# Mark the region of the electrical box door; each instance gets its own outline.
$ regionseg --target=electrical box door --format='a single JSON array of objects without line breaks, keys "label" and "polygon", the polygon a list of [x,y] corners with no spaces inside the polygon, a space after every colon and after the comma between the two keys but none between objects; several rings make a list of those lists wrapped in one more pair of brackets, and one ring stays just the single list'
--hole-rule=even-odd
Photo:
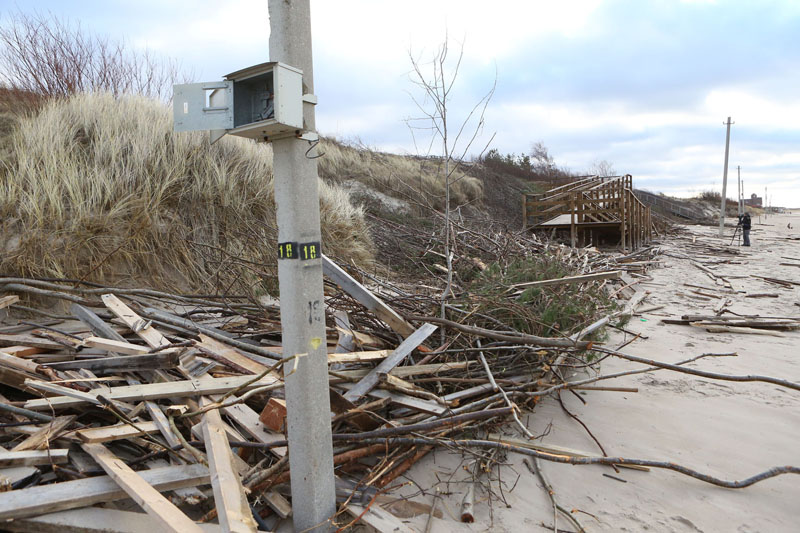
[{"label": "electrical box door", "polygon": [[175,85],[173,96],[174,131],[179,132],[203,130],[227,130],[234,127],[233,93],[233,81],[228,81],[198,83]]}]

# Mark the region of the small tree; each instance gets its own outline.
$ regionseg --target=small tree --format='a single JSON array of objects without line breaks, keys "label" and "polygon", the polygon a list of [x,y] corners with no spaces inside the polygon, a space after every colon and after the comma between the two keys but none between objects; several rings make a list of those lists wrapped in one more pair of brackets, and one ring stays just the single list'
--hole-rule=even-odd
[{"label": "small tree", "polygon": [[[413,136],[415,130],[422,130],[430,133],[429,153],[438,140],[441,151],[441,176],[445,183],[444,222],[443,229],[444,253],[447,265],[447,282],[441,298],[441,316],[445,317],[446,303],[452,286],[453,268],[451,209],[450,187],[464,176],[460,165],[483,130],[485,113],[496,87],[496,77],[490,89],[464,116],[455,119],[450,115],[452,99],[452,92],[458,76],[464,52],[463,43],[456,58],[450,56],[449,38],[446,34],[443,43],[437,48],[429,62],[424,63],[409,53],[412,69],[411,80],[421,92],[421,97],[411,96],[423,116],[408,121]],[[494,136],[494,134],[480,152],[481,156]]]},{"label": "small tree", "polygon": [[549,177],[551,177],[558,173],[558,169],[553,158],[550,154],[548,149],[542,141],[537,141],[532,145],[530,155],[532,163],[532,169],[535,173]]},{"label": "small tree", "polygon": [[612,163],[606,160],[597,160],[590,166],[590,173],[602,177],[608,177],[616,175],[616,172],[614,168]]},{"label": "small tree", "polygon": [[127,93],[133,93],[163,100],[171,99],[172,84],[178,77],[180,69],[175,61],[159,57],[147,50],[139,51],[130,49],[124,41],[112,41],[107,38],[86,33],[79,25],[51,15],[35,14],[30,15],[19,12],[10,16],[6,24],[0,27],[0,82],[17,96],[34,103],[43,98],[63,97],[82,92],[109,92],[117,96]]}]

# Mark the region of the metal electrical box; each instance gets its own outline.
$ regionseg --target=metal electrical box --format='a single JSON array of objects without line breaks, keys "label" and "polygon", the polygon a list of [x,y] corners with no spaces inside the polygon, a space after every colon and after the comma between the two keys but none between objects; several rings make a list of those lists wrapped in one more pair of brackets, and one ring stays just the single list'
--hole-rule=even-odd
[{"label": "metal electrical box", "polygon": [[226,133],[264,141],[274,138],[305,133],[303,121],[303,100],[316,103],[313,95],[303,95],[302,70],[277,62],[270,62],[257,65],[228,74],[224,81],[175,85],[173,98],[174,132],[212,130],[212,139],[217,139]]}]

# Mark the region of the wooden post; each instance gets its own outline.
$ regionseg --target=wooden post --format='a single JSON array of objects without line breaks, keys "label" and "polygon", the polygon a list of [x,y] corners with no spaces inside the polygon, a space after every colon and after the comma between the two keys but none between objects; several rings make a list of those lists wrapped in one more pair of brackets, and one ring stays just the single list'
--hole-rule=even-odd
[{"label": "wooden post", "polygon": [[635,201],[632,194],[628,188],[626,191],[626,198],[628,202],[630,207],[629,212],[629,243],[631,252],[636,250],[636,229],[635,224],[636,220],[635,216],[636,212],[636,208]]},{"label": "wooden post", "polygon": [[584,245],[583,240],[583,236],[582,223],[585,222],[585,210],[587,209],[585,201],[584,194],[580,192],[575,192],[576,204],[576,234],[577,246],[581,247]]},{"label": "wooden post", "polygon": [[528,219],[527,218],[527,207],[528,195],[524,193],[523,192],[522,199],[522,226],[523,230],[527,228]]},{"label": "wooden post", "polygon": [[641,207],[635,196],[632,191],[632,194],[636,208],[635,213],[636,220],[635,221],[636,230],[635,237],[635,248],[633,249],[638,249],[640,246],[640,211]]},{"label": "wooden post", "polygon": [[639,207],[639,228],[638,232],[639,238],[639,244],[640,248],[643,244],[644,230],[644,205],[640,201],[636,203],[638,203]]},{"label": "wooden post", "polygon": [[644,204],[640,202],[640,228],[639,232],[640,238],[640,246],[643,246],[645,241],[645,234],[644,232],[645,228],[645,222],[644,224],[645,217],[645,208]]},{"label": "wooden post", "polygon": [[645,243],[645,208],[644,204],[640,202],[640,246],[643,246]]},{"label": "wooden post", "polygon": [[625,197],[625,193],[623,185],[623,180],[619,180],[617,188],[618,198],[619,208],[618,206],[621,223],[620,229],[621,233],[621,242],[622,250],[625,251],[626,249],[626,214]]},{"label": "wooden post", "polygon": [[576,208],[575,194],[574,192],[571,196],[570,207],[570,218],[571,222],[570,224],[571,246],[573,248],[577,247],[576,246],[575,210]]},{"label": "wooden post", "polygon": [[650,208],[642,204],[642,244],[647,244],[648,239],[647,236],[647,218],[648,212]]}]

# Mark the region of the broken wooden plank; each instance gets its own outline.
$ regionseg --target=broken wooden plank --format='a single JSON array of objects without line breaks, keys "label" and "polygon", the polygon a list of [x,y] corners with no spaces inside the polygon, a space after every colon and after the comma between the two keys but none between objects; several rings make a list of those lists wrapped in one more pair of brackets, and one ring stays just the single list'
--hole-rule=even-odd
[{"label": "broken wooden plank", "polygon": [[[56,384],[36,379],[27,379],[24,383],[26,387],[37,390],[52,393],[50,394],[60,395],[82,403],[86,402],[101,406],[101,402],[97,399],[96,394],[92,394]],[[102,389],[94,389],[96,391]]]},{"label": "broken wooden plank", "polygon": [[57,417],[37,431],[15,446],[12,451],[38,450],[48,447],[49,443],[56,438],[76,419],[75,415]]},{"label": "broken wooden plank", "polygon": [[[82,509],[76,509],[45,514],[38,516],[9,521],[2,524],[4,530],[21,533],[111,533],[109,527],[113,527],[113,533],[154,533],[162,530],[159,522],[144,513],[96,507],[87,507]],[[215,524],[195,524],[205,533],[219,533],[219,526]]]},{"label": "broken wooden plank", "polygon": [[75,432],[75,434],[83,443],[100,443],[129,438],[146,434],[150,434],[158,432],[159,428],[156,422],[150,421],[135,422],[135,428],[132,424],[123,423],[111,426],[82,429]]},{"label": "broken wooden plank", "polygon": [[[32,487],[0,494],[0,520],[19,518],[88,506],[99,503],[123,499],[129,496],[120,488],[114,480],[107,476],[99,476],[91,478],[82,479]],[[205,484],[209,482],[209,471],[204,465],[193,464],[140,471],[139,475],[148,483],[155,488],[162,491]]]},{"label": "broken wooden plank", "polygon": [[[212,409],[203,414],[203,432],[212,480],[212,487],[220,526],[223,532],[243,533],[256,532],[257,526],[254,520],[240,479],[233,466],[232,455],[225,432],[220,414],[217,409]],[[211,405],[211,400],[201,397],[201,406]]]},{"label": "broken wooden plank", "polygon": [[[329,395],[331,411],[335,413],[335,419],[340,415],[348,414],[346,420],[348,424],[353,425],[362,431],[367,431],[372,430],[380,425],[367,411],[356,405],[348,400],[332,387],[329,387]],[[385,402],[381,401],[384,408],[391,401],[387,398]]]},{"label": "broken wooden plank", "polygon": [[0,469],[0,476],[11,484],[12,488],[14,484],[30,478],[35,475],[39,474],[40,472],[38,468],[31,466],[19,466]]},{"label": "broken wooden plank", "polygon": [[[239,442],[246,441],[246,438],[235,428],[223,420],[221,423],[221,428],[224,429],[228,441]],[[193,437],[199,441],[204,442],[203,427],[203,422],[201,421],[191,427],[190,431]],[[246,464],[242,464],[242,459],[235,454],[233,454],[236,471],[241,473],[242,469],[245,471],[249,468]]]},{"label": "broken wooden plank", "polygon": [[352,334],[352,329],[347,312],[343,310],[338,310],[333,313],[333,317],[338,336],[337,344],[335,349],[335,353],[341,353],[352,352],[355,348],[354,341],[354,337]]},{"label": "broken wooden plank", "polygon": [[113,294],[105,294],[100,298],[110,311],[120,319],[152,348],[157,348],[166,346],[170,344],[169,340],[162,334]]},{"label": "broken wooden plank", "polygon": [[38,365],[32,362],[14,355],[9,354],[3,349],[0,353],[0,383],[21,390],[26,389],[24,384],[27,379],[34,379],[43,377],[37,371]]},{"label": "broken wooden plank", "polygon": [[0,365],[10,367],[20,371],[30,373],[32,377],[36,377],[38,374],[38,364],[20,357],[6,353],[5,350],[0,350]]},{"label": "broken wooden plank", "polygon": [[11,305],[16,304],[19,300],[19,296],[15,295],[7,295],[0,298],[0,309],[4,309],[11,306]]},{"label": "broken wooden plank", "polygon": [[26,390],[25,382],[32,378],[29,373],[17,370],[16,369],[0,365],[0,383],[19,390]]},{"label": "broken wooden plank", "polygon": [[68,462],[69,449],[50,449],[48,450],[36,450],[12,451],[0,454],[0,467],[32,466],[56,464],[63,464]]},{"label": "broken wooden plank", "polygon": [[[102,387],[83,394],[92,398],[94,404],[97,395],[102,395],[110,400],[123,401],[132,401],[155,400],[165,398],[190,397],[213,394],[223,394],[244,385],[242,392],[258,387],[276,383],[276,379],[269,376],[263,378],[253,383],[246,384],[254,378],[248,375],[231,377],[198,379],[113,387]],[[50,398],[29,400],[24,407],[33,410],[40,410],[59,409],[77,407],[91,400],[69,396],[55,396]]]},{"label": "broken wooden plank", "polygon": [[433,401],[443,406],[447,407],[448,403],[432,392],[426,390],[408,381],[390,374],[384,373],[379,373],[379,380],[381,384],[381,388],[419,398]]},{"label": "broken wooden plank", "polygon": [[[177,331],[197,333],[204,333],[208,336],[215,338],[219,337],[233,339],[234,335],[231,333],[217,328],[203,322],[197,322],[159,309],[149,308],[145,308],[143,311],[146,315],[151,316],[165,325],[163,327],[175,329]],[[249,341],[254,343],[258,345],[256,341]]]},{"label": "broken wooden plank", "polygon": [[372,351],[365,351],[328,354],[328,364],[343,363],[367,362],[385,359],[391,352],[391,350],[376,350]]},{"label": "broken wooden plank", "polygon": [[40,354],[47,351],[47,350],[30,346],[15,345],[13,346],[9,346],[3,347],[3,352],[9,355],[12,355],[20,358]]},{"label": "broken wooden plank", "polygon": [[412,334],[407,337],[391,354],[372,370],[344,395],[346,399],[352,402],[363,396],[371,390],[377,385],[379,380],[378,375],[381,373],[388,373],[404,359],[437,329],[437,326],[429,323],[425,323]]},{"label": "broken wooden plank", "polygon": [[440,416],[444,415],[449,409],[434,401],[418,398],[399,392],[393,391],[389,391],[382,389],[373,389],[366,394],[369,396],[379,398],[389,398],[392,403],[418,411]]},{"label": "broken wooden plank", "polygon": [[125,492],[149,515],[158,521],[161,527],[176,533],[202,533],[203,530],[199,527],[177,507],[148,483],[137,473],[110,451],[101,444],[85,443],[82,447]]},{"label": "broken wooden plank", "polygon": [[[222,410],[229,418],[233,420],[242,431],[246,433],[255,440],[263,444],[269,444],[286,439],[285,435],[272,431],[267,428],[260,422],[258,413],[244,403],[240,403],[231,406],[223,407]],[[270,447],[269,450],[274,456],[281,457],[285,456],[288,450],[286,446],[279,447]]]},{"label": "broken wooden plank", "polygon": [[[238,339],[231,338],[230,333],[222,332],[226,334],[216,333],[217,330],[200,326],[195,323],[191,323],[188,335],[193,336],[198,333],[202,333],[214,339],[247,352],[247,356],[255,361],[265,365],[271,366],[279,362],[282,357],[280,353],[275,352],[262,346],[259,342],[245,337]],[[147,308],[143,311],[148,316],[168,324],[178,321],[183,319],[154,308]]]},{"label": "broken wooden plank", "polygon": [[79,304],[73,303],[70,307],[70,313],[82,322],[89,326],[90,330],[98,337],[124,342],[126,342],[124,338],[113,327],[108,324],[93,311]]},{"label": "broken wooden plank", "polygon": [[690,325],[693,326],[706,329],[706,331],[713,333],[734,333],[747,334],[762,335],[780,337],[784,337],[784,334],[777,331],[750,327],[730,326],[727,325],[711,324],[703,322],[691,322]]},{"label": "broken wooden plank", "polygon": [[380,533],[412,533],[414,531],[393,515],[375,503],[368,507],[361,506],[351,502],[345,506],[345,510],[353,517],[373,528]]},{"label": "broken wooden plank", "polygon": [[145,346],[138,345],[124,341],[113,340],[100,337],[88,337],[82,342],[89,347],[98,348],[122,354],[137,355],[147,354],[152,349]]},{"label": "broken wooden plank", "polygon": [[245,373],[249,373],[259,375],[270,368],[255,361],[235,349],[202,333],[199,334],[201,342],[195,345],[202,352],[213,356],[214,359],[221,359],[226,362],[230,362],[237,368],[243,369]]},{"label": "broken wooden plank", "polygon": [[152,354],[109,357],[102,357],[87,359],[77,359],[70,361],[47,363],[43,366],[57,370],[89,370],[95,372],[114,372],[147,370],[166,369],[173,368],[178,365],[179,351],[166,350],[161,352]]},{"label": "broken wooden plank", "polygon": [[407,337],[413,334],[415,330],[413,326],[407,322],[392,309],[335,263],[323,254],[322,258],[323,266],[323,274],[333,281],[347,293],[372,312],[403,337]]},{"label": "broken wooden plank", "polygon": [[[388,398],[392,403],[413,409],[414,410],[423,412],[440,416],[447,412],[448,408],[434,401],[426,400],[398,392],[375,388],[368,392],[367,395],[376,398]],[[353,384],[348,383],[337,384],[338,387],[352,390]],[[343,395],[346,399],[347,394]]]},{"label": "broken wooden plank", "polygon": [[0,347],[6,347],[23,346],[53,351],[61,350],[65,348],[65,346],[61,344],[29,335],[0,335]]},{"label": "broken wooden plank", "polygon": [[[74,304],[70,307],[72,314],[88,325],[92,331],[98,337],[117,341],[126,342],[124,338],[112,327],[91,310],[78,304]],[[157,403],[146,399],[144,403],[146,410],[168,444],[173,447],[178,446],[182,441],[174,434],[168,420]],[[167,360],[177,362],[178,352],[169,352],[165,350],[159,354],[153,354],[160,358],[166,354]],[[132,377],[128,377],[127,381],[130,386],[140,385],[139,381]],[[149,355],[133,356],[134,357],[150,357]],[[159,365],[155,365],[150,369],[158,369]],[[188,453],[182,450],[178,455]],[[116,358],[108,357],[105,361]],[[132,359],[128,357],[123,359]]]},{"label": "broken wooden plank", "polygon": [[282,495],[275,491],[267,491],[263,496],[264,500],[274,512],[284,519],[290,517],[292,513],[292,509],[291,505]]},{"label": "broken wooden plank", "polygon": [[[436,374],[443,372],[466,369],[470,366],[480,363],[477,361],[464,361],[462,362],[440,363],[417,365],[411,365],[393,368],[389,373],[398,377],[404,378],[421,375]],[[359,379],[368,375],[371,371],[371,369],[360,369],[330,371],[332,384],[338,381],[337,375],[347,379]]]}]

